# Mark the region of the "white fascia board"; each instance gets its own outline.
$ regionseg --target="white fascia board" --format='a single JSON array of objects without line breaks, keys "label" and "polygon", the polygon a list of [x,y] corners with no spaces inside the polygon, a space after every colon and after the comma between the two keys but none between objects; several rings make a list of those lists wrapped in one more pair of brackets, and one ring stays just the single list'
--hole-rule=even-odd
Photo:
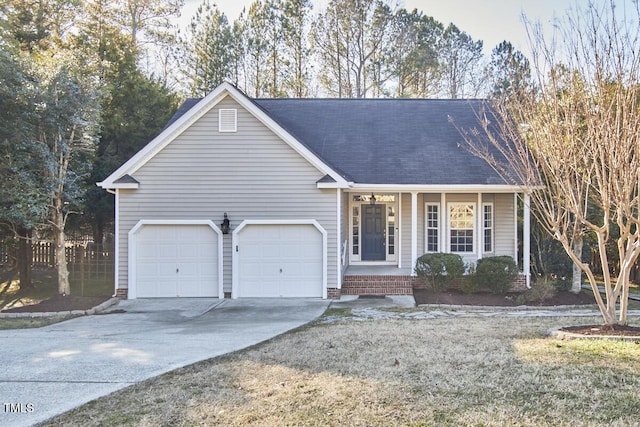
[{"label": "white fascia board", "polygon": [[352,184],[347,191],[358,192],[373,192],[377,191],[394,192],[413,192],[411,191],[437,193],[443,192],[450,193],[474,193],[478,192],[483,193],[507,193],[522,192],[522,187],[513,185],[484,185],[480,184],[464,185],[426,185],[404,184],[397,185],[395,184]]},{"label": "white fascia board", "polygon": [[103,182],[97,182],[96,185],[103,188],[108,189],[138,189],[140,184],[138,183],[112,183],[108,185]]},{"label": "white fascia board", "polygon": [[350,187],[349,183],[345,182],[344,183],[334,182],[318,182],[317,184],[317,188],[320,189],[345,189],[350,188]]},{"label": "white fascia board", "polygon": [[98,185],[104,188],[116,188],[114,182],[125,174],[133,174],[160,151],[216,105],[227,95],[233,99],[282,139],[304,158],[321,172],[332,177],[339,184],[346,185],[346,181],[336,172],[323,162],[314,154],[279,125],[245,95],[229,83],[224,82],[194,106],[160,134],[129,160]]}]

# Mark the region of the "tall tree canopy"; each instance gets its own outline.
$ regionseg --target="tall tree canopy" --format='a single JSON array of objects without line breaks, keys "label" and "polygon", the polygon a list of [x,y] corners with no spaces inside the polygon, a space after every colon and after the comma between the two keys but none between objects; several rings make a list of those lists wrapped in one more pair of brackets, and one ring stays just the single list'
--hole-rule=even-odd
[{"label": "tall tree canopy", "polygon": [[438,48],[444,29],[441,23],[419,11],[415,10],[410,13],[403,9],[396,11],[393,21],[391,42],[387,49],[386,56],[390,71],[396,83],[396,89],[394,95],[398,97],[427,97],[434,96],[437,92],[437,87],[439,79],[439,56]]},{"label": "tall tree canopy", "polygon": [[189,91],[191,95],[202,97],[226,80],[231,77],[233,68],[235,51],[229,48],[232,44],[232,31],[226,16],[213,4],[206,0],[198,8],[191,21],[189,28],[188,37],[184,42],[186,53],[186,64],[185,71],[190,83]]},{"label": "tall tree canopy", "polygon": [[398,8],[389,0],[332,0],[312,17],[312,0],[255,0],[232,24],[210,0],[204,0],[193,18],[185,45],[184,59],[187,85],[191,94],[200,96],[216,87],[223,80],[228,80],[253,97],[292,97],[315,96],[356,97],[436,97],[459,98],[485,96],[489,89],[486,84],[486,63],[482,41],[476,40],[453,24],[446,26],[420,11]]},{"label": "tall tree canopy", "polygon": [[493,49],[489,66],[489,73],[493,88],[489,89],[491,97],[496,98],[501,98],[513,96],[533,89],[533,85],[529,60],[508,41],[503,41]]},{"label": "tall tree canopy", "polygon": [[[142,34],[149,34],[158,27],[151,23],[168,3],[138,0],[43,0],[38,2],[17,1],[0,4],[0,104],[3,125],[0,129],[0,154],[3,158],[0,173],[3,182],[12,184],[0,188],[0,206],[10,207],[0,214],[0,222],[22,242],[28,241],[34,233],[52,240],[55,247],[59,294],[70,294],[70,287],[65,254],[68,221],[74,213],[91,212],[99,230],[114,211],[98,203],[87,204],[87,188],[95,188],[95,184],[159,131],[175,107],[175,99],[162,84],[144,75],[140,70]],[[28,284],[29,259],[19,257],[21,280]]]},{"label": "tall tree canopy", "polygon": [[390,77],[383,65],[384,55],[389,42],[393,17],[390,7],[379,0],[331,0],[324,13],[320,14],[314,24],[313,33],[314,46],[318,54],[322,75],[321,82],[333,97],[355,97],[380,96],[383,91],[383,86]]},{"label": "tall tree canopy", "polygon": [[444,96],[453,99],[460,98],[477,97],[481,94],[483,81],[482,76],[483,42],[474,40],[466,33],[452,23],[444,30],[440,43],[439,50],[440,69],[442,74],[442,87]]}]

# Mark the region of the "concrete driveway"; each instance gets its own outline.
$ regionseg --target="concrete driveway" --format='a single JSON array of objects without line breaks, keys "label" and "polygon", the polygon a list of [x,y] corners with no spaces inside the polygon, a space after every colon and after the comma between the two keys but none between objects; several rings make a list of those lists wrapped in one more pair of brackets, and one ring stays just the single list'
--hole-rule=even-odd
[{"label": "concrete driveway", "polygon": [[310,322],[322,314],[329,304],[329,300],[311,299],[243,299],[233,300],[203,299],[122,300],[113,310],[125,312],[88,316],[37,329],[0,331],[0,426],[27,426],[42,421],[94,399],[135,383],[180,367],[250,346]]}]

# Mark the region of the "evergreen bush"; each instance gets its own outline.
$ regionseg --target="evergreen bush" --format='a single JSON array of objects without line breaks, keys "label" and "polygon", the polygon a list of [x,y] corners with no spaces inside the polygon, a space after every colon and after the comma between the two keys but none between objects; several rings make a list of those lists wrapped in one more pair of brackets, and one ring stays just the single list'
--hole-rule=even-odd
[{"label": "evergreen bush", "polygon": [[480,259],[477,264],[474,278],[479,287],[485,288],[498,295],[506,294],[510,289],[513,282],[518,274],[518,269],[514,260],[508,256],[494,256]]},{"label": "evergreen bush", "polygon": [[453,280],[462,276],[465,270],[465,266],[461,257],[455,254],[441,253],[428,253],[418,258],[415,269],[417,275],[424,280],[427,287],[437,291],[445,290],[449,288]]}]

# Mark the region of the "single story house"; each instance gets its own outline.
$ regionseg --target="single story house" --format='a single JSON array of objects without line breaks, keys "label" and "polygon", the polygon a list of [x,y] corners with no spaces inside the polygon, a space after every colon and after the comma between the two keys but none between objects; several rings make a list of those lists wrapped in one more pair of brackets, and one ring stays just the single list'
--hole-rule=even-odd
[{"label": "single story house", "polygon": [[[116,261],[115,292],[120,297],[310,297],[335,298],[345,294],[409,294],[416,259],[425,252],[459,253],[467,263],[492,255],[518,256],[517,186],[506,184],[488,164],[462,147],[463,138],[451,121],[464,128],[478,127],[478,111],[488,103],[478,100],[377,99],[251,99],[231,84],[224,83],[204,98],[187,100],[160,134],[132,158],[97,185],[115,194]],[[525,200],[524,264],[523,281],[529,274],[528,205]]]}]

